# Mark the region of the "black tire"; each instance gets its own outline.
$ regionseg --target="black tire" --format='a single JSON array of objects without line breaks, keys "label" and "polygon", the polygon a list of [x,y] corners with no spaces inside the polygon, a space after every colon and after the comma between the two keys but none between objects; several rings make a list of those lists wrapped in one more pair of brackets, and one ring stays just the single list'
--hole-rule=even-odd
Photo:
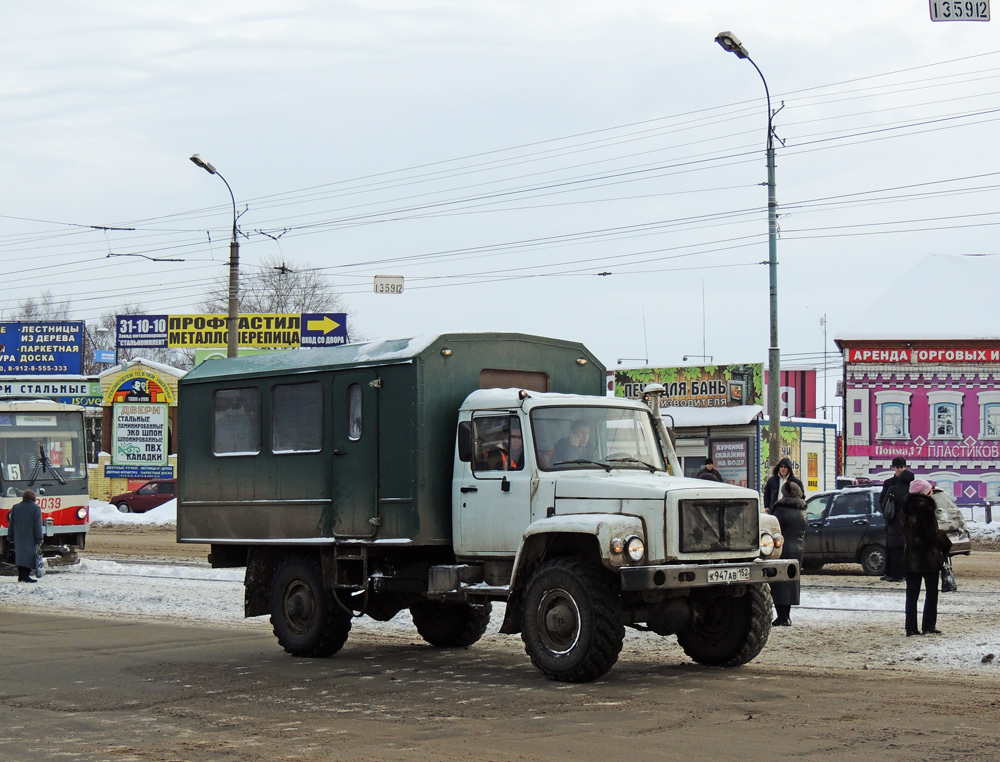
[{"label": "black tire", "polygon": [[273,631],[280,645],[289,653],[298,657],[327,657],[339,651],[346,642],[352,623],[351,616],[333,599],[333,593],[323,588],[321,567],[317,558],[295,555],[282,561],[272,576],[270,594],[270,619]]},{"label": "black tire", "polygon": [[876,544],[872,544],[863,548],[860,555],[860,562],[865,574],[869,576],[881,576],[885,574],[886,564],[886,551],[883,546]]},{"label": "black tire", "polygon": [[423,601],[411,607],[410,612],[416,629],[424,640],[434,646],[443,648],[472,646],[483,636],[489,624],[492,611],[492,603],[488,602],[482,605],[433,601]]},{"label": "black tire", "polygon": [[116,507],[119,512],[125,514],[133,512],[130,507],[125,501],[117,503]]},{"label": "black tire", "polygon": [[560,558],[549,561],[538,568],[528,583],[522,603],[522,640],[534,666],[551,679],[566,682],[584,682],[596,679],[607,673],[618,659],[624,641],[624,618],[619,590],[613,578],[601,568],[574,558]]},{"label": "black tire", "polygon": [[747,663],[757,656],[766,644],[771,630],[772,600],[769,585],[749,585],[745,594],[737,598],[723,595],[707,599],[694,603],[692,616],[688,624],[678,635],[678,643],[689,657],[702,665],[734,667]]}]

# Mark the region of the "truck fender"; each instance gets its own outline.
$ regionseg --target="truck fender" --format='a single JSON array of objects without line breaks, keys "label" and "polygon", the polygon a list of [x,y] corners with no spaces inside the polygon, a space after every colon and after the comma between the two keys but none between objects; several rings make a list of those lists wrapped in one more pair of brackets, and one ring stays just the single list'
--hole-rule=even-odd
[{"label": "truck fender", "polygon": [[552,516],[533,522],[524,532],[512,571],[504,621],[499,631],[506,634],[521,632],[521,599],[528,581],[540,565],[551,558],[574,556],[599,562],[606,568],[613,571],[626,564],[624,554],[612,554],[611,539],[638,536],[646,540],[642,521],[637,517],[618,514],[575,514],[568,516]]}]

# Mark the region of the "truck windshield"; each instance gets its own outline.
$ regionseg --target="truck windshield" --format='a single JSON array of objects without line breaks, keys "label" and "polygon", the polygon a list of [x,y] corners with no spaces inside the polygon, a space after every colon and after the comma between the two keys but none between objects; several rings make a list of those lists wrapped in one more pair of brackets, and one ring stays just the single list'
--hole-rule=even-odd
[{"label": "truck windshield", "polygon": [[536,458],[540,468],[544,470],[624,468],[653,471],[666,471],[662,453],[656,438],[651,415],[646,411],[614,407],[562,407],[536,408],[530,415]]}]

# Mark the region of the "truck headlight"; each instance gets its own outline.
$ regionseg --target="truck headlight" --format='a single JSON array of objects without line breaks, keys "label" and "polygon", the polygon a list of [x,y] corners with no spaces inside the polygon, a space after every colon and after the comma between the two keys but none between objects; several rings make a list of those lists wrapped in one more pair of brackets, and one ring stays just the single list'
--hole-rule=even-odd
[{"label": "truck headlight", "polygon": [[640,561],[643,559],[645,552],[644,542],[639,536],[632,536],[626,540],[625,545],[626,552],[631,561],[636,562]]},{"label": "truck headlight", "polygon": [[760,536],[760,553],[764,556],[770,556],[774,552],[776,545],[774,537],[770,534],[764,531]]}]

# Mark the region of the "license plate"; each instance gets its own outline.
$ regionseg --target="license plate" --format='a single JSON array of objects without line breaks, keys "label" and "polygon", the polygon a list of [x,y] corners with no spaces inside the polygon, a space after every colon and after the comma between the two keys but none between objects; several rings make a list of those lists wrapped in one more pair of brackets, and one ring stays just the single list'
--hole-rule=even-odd
[{"label": "license plate", "polygon": [[707,581],[710,583],[724,583],[746,581],[750,581],[750,571],[749,567],[713,569],[707,572]]}]

